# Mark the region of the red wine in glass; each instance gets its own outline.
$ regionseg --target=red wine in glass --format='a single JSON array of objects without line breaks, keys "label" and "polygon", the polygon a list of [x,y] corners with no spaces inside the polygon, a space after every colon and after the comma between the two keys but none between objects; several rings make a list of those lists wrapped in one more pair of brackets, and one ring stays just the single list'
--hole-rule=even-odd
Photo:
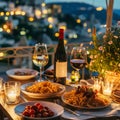
[{"label": "red wine in glass", "polygon": [[75,46],[77,47],[73,47],[71,52],[70,59],[70,63],[73,68],[78,71],[81,69],[82,71],[82,79],[84,79],[84,69],[87,64],[87,56],[85,47],[79,46]]},{"label": "red wine in glass", "polygon": [[84,68],[86,64],[86,61],[83,59],[71,59],[70,61],[71,65],[73,68],[78,70]]}]

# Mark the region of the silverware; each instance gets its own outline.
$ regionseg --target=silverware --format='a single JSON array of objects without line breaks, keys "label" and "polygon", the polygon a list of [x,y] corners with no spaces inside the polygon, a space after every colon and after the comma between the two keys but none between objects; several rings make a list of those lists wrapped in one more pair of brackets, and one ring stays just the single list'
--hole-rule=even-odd
[{"label": "silverware", "polygon": [[77,117],[81,117],[79,116],[81,115],[76,112],[64,106],[59,99],[55,99],[54,101],[55,103],[60,105],[63,106],[64,110],[65,110],[74,115]]},{"label": "silverware", "polygon": [[29,102],[28,101],[23,95],[20,95],[21,99],[25,102]]},{"label": "silverware", "polygon": [[78,117],[81,117],[79,116],[81,115],[76,112],[68,108],[64,107],[65,110]]}]

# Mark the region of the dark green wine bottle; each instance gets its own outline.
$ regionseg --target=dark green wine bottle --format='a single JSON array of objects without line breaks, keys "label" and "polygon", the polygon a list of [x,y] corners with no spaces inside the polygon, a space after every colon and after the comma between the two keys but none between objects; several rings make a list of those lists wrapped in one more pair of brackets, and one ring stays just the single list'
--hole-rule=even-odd
[{"label": "dark green wine bottle", "polygon": [[55,72],[54,77],[54,82],[55,82],[65,85],[66,84],[67,70],[67,57],[64,44],[64,29],[60,29],[59,32],[59,39],[58,43],[54,57],[54,68]]}]

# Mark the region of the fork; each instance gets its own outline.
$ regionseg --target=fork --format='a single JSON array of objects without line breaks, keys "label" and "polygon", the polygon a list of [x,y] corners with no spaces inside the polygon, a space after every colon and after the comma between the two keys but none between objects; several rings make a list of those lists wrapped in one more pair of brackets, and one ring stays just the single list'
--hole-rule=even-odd
[{"label": "fork", "polygon": [[64,106],[60,100],[59,99],[55,99],[54,101],[55,103],[60,105],[63,106],[64,110],[65,110],[70,113],[76,116],[76,117],[80,117],[80,114]]}]

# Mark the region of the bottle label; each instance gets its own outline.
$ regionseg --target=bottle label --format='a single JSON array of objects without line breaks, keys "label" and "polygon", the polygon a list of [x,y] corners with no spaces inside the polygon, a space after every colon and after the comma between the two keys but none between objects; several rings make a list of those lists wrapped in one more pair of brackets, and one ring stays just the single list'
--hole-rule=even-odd
[{"label": "bottle label", "polygon": [[67,77],[67,62],[56,62],[56,77]]}]

